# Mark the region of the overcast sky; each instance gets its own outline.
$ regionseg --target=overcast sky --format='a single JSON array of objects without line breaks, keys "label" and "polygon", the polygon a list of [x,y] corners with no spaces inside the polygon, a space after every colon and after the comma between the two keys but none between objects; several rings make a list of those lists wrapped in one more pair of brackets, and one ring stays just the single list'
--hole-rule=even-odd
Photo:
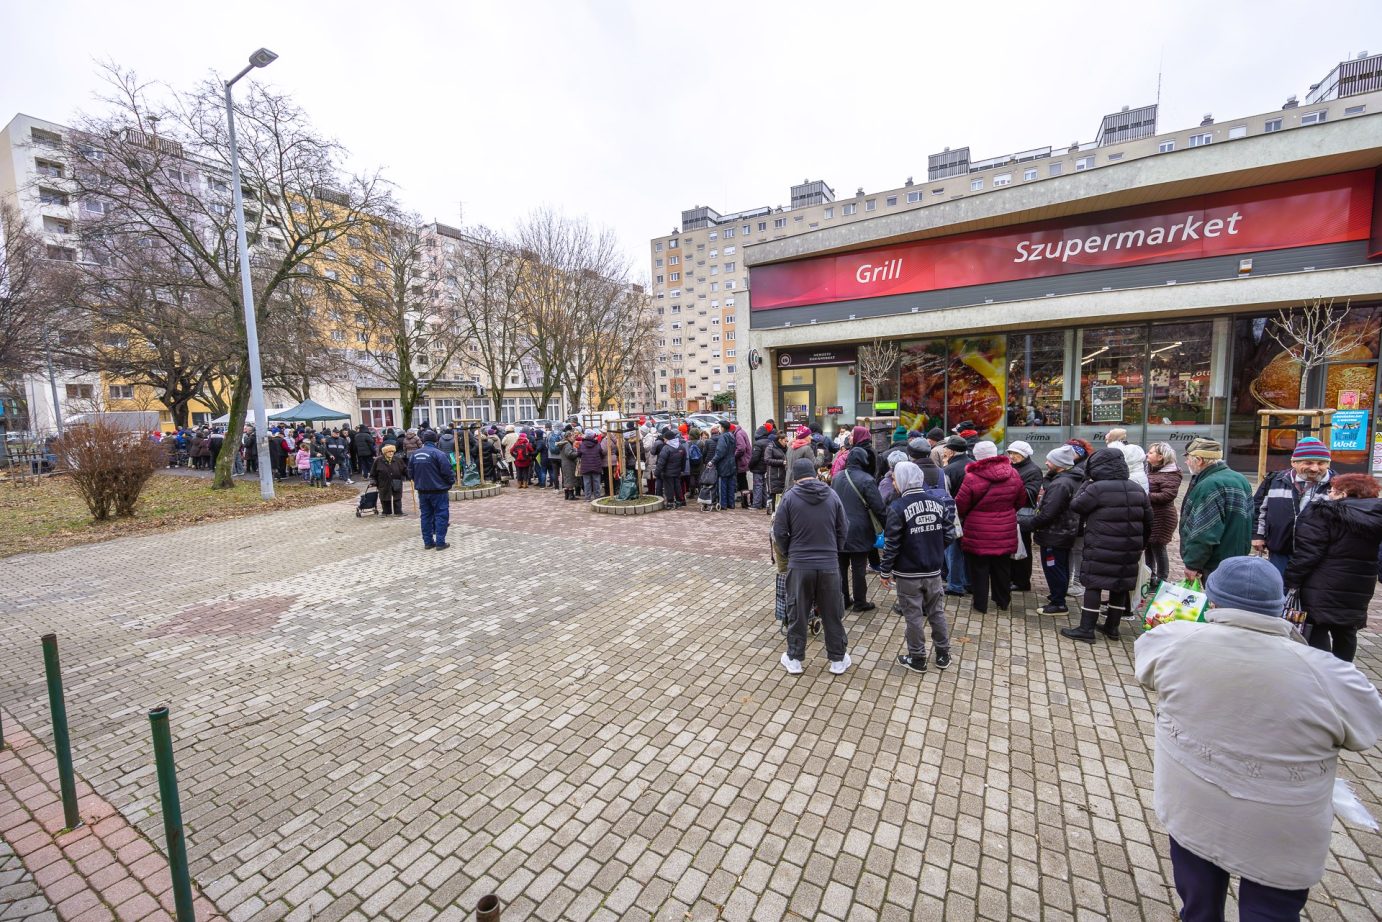
[{"label": "overcast sky", "polygon": [[1155,101],[1161,69],[1161,131],[1190,127],[1211,111],[1220,121],[1279,108],[1289,94],[1302,95],[1337,62],[1362,50],[1382,51],[1382,1],[1303,3],[1298,0],[1172,0],[1134,4],[1009,3],[727,2],[708,0],[674,5],[634,0],[367,3],[297,4],[251,0],[217,3],[48,0],[42,3],[0,2],[0,122],[20,112],[61,122],[94,105],[97,59],[111,58],[149,78],[185,88],[213,70],[228,77],[262,44],[281,58],[256,76],[296,95],[321,131],[345,143],[357,167],[382,166],[405,204],[431,220],[507,227],[546,203],[615,229],[640,275],[646,273],[648,238],[672,231],[683,208],[705,203],[723,212],[788,203],[788,186],[805,178],[827,180],[841,197],[899,186],[910,175],[924,182],[927,154],[969,144],[975,160],[1040,146],[1092,140],[1102,114]]}]

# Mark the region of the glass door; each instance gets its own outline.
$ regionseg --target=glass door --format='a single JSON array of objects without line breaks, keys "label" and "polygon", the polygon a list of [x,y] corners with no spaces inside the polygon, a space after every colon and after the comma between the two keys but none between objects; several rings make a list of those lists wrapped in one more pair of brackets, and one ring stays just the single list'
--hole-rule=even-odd
[{"label": "glass door", "polygon": [[794,427],[798,425],[809,425],[819,421],[812,416],[815,406],[815,386],[792,386],[782,388],[780,392],[781,418],[784,427]]}]

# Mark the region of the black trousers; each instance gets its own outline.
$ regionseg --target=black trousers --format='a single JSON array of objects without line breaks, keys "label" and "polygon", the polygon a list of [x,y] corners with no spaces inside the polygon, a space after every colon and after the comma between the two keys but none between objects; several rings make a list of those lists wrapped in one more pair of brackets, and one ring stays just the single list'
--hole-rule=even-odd
[{"label": "black trousers", "polygon": [[1144,553],[1144,558],[1151,572],[1153,586],[1169,578],[1169,564],[1168,549],[1166,544],[1149,544]]},{"label": "black trousers", "polygon": [[[867,570],[868,552],[839,553],[840,588],[844,604],[861,604],[867,601]],[[849,592],[851,569],[853,595]]]},{"label": "black trousers", "polygon": [[1012,561],[1011,572],[1012,581],[1011,585],[1022,591],[1030,591],[1033,566],[1033,540],[1031,532],[1025,532],[1022,536],[1027,555],[1024,559]]},{"label": "black trousers", "polygon": [[1309,623],[1308,643],[1312,647],[1333,653],[1335,657],[1348,662],[1353,662],[1356,655],[1357,643],[1357,628],[1325,625]]},{"label": "black trousers", "polygon": [[964,559],[972,593],[972,611],[982,614],[987,613],[990,596],[999,610],[1007,610],[1011,602],[1012,568],[1013,561],[1009,555],[981,555],[964,552]]},{"label": "black trousers", "polygon": [[403,515],[402,494],[403,490],[401,486],[395,491],[386,485],[378,487],[381,510],[384,515]]},{"label": "black trousers", "polygon": [[[1183,847],[1171,837],[1170,848],[1175,886],[1183,905],[1180,917],[1184,922],[1224,922],[1224,911],[1230,876],[1229,872]],[[1247,922],[1297,922],[1306,903],[1309,890],[1285,890],[1271,887],[1242,878],[1239,890],[1239,920]]]},{"label": "black trousers", "polygon": [[838,575],[834,570],[789,568],[787,574],[787,595],[790,601],[788,615],[787,656],[801,662],[805,657],[809,619],[814,608],[821,620],[824,633],[824,644],[829,661],[842,661],[847,649],[847,635],[843,625],[842,595],[837,584]]}]

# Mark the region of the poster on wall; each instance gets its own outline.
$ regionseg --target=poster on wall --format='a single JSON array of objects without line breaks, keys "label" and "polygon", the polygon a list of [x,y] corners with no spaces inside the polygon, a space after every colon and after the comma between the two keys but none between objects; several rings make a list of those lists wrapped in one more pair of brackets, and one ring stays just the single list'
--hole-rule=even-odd
[{"label": "poster on wall", "polygon": [[1382,472],[1382,431],[1375,433],[1374,440],[1372,458],[1372,471],[1375,473]]},{"label": "poster on wall", "polygon": [[1122,385],[1092,385],[1091,390],[1091,409],[1090,422],[1095,423],[1116,423],[1124,421],[1124,389]]},{"label": "poster on wall", "polygon": [[1368,419],[1368,410],[1339,410],[1333,415],[1330,433],[1330,451],[1361,451],[1366,449],[1365,441]]}]

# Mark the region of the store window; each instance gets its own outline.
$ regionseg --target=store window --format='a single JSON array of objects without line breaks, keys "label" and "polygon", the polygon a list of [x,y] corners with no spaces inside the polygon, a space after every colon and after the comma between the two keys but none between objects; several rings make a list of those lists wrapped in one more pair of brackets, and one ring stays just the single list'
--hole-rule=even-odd
[{"label": "store window", "polygon": [[1082,329],[1080,337],[1080,412],[1075,435],[1096,442],[1103,433],[1113,427],[1140,427],[1135,439],[1140,439],[1146,401],[1147,327],[1141,326]]},{"label": "store window", "polygon": [[947,390],[947,418],[951,426],[970,421],[981,437],[1001,444],[1005,436],[1006,338],[1003,334],[984,336],[950,339]]},{"label": "store window", "polygon": [[[1382,311],[1375,307],[1352,307],[1345,322],[1346,348],[1312,375],[1302,400],[1300,365],[1273,334],[1292,340],[1276,327],[1278,314],[1238,317],[1233,320],[1233,376],[1230,399],[1229,443],[1231,463],[1240,470],[1256,470],[1259,447],[1259,411],[1264,409],[1325,408],[1364,411],[1367,415],[1359,431],[1366,445],[1371,445],[1371,433],[1375,428],[1375,379]],[[1296,430],[1277,427],[1268,433],[1268,471],[1285,468],[1298,435]],[[1361,451],[1342,450],[1334,452],[1335,469],[1364,470],[1368,455]]]},{"label": "store window", "polygon": [[903,425],[924,431],[937,426],[948,429],[962,422],[972,422],[982,438],[1000,441],[1005,437],[1006,337],[1001,334],[903,343],[900,376],[899,407]]},{"label": "store window", "polygon": [[1044,427],[1062,427],[1068,422],[1068,396],[1065,385],[1066,375],[1067,331],[1055,331],[1043,333],[1017,334],[1008,336],[1007,415],[1008,438],[1031,441],[1027,434],[1015,430],[1032,430]]},{"label": "store window", "polygon": [[938,426],[945,428],[946,371],[949,353],[945,339],[902,343],[899,402],[902,424],[909,429],[917,429],[924,432]]}]

